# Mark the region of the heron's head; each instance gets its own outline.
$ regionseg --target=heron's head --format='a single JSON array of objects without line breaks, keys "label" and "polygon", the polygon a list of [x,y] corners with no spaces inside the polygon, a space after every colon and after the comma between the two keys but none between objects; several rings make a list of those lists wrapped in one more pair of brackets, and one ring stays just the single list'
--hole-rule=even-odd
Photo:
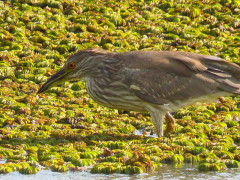
[{"label": "heron's head", "polygon": [[99,64],[101,64],[101,59],[106,59],[102,57],[112,53],[110,53],[104,50],[100,49],[90,48],[92,49],[88,49],[80,51],[70,56],[62,68],[56,73],[49,78],[41,87],[38,91],[37,93],[40,93],[45,91],[50,88],[60,84],[66,81],[70,81],[79,80],[85,77],[89,77],[94,75],[95,74],[96,74],[99,69]]}]

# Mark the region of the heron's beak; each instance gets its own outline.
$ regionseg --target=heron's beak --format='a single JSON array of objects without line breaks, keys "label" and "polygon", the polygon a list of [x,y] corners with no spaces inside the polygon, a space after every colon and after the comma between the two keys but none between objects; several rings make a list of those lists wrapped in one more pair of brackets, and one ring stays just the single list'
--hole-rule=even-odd
[{"label": "heron's beak", "polygon": [[41,93],[45,91],[51,87],[55,86],[61,83],[62,82],[64,82],[63,78],[64,79],[66,77],[67,73],[68,75],[69,73],[62,69],[55,74],[50,77],[40,88],[37,93]]}]

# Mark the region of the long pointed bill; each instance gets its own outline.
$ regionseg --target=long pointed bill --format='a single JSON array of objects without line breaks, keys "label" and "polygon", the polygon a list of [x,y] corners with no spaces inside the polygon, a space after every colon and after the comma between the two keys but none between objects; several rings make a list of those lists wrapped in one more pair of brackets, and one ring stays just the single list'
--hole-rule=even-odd
[{"label": "long pointed bill", "polygon": [[61,70],[59,71],[55,74],[50,77],[40,88],[37,93],[41,93],[45,91],[51,87],[55,86],[56,85],[61,83],[62,81],[60,80],[63,80],[66,76],[69,73],[63,70]]}]

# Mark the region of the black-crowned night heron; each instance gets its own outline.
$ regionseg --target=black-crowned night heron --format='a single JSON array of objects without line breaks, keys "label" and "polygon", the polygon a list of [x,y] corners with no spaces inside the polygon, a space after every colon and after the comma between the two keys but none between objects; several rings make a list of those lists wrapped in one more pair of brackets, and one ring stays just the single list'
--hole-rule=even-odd
[{"label": "black-crowned night heron", "polygon": [[82,79],[86,81],[86,87],[88,92],[93,100],[102,105],[112,108],[133,111],[149,111],[158,136],[163,136],[163,125],[165,114],[169,120],[173,119],[169,113],[176,111],[181,108],[192,104],[196,102],[205,102],[214,101],[221,96],[230,96],[236,94],[240,94],[240,66],[217,57],[185,52],[169,51],[136,51],[120,53],[107,52],[101,49],[87,49],[71,55],[61,70],[55,74],[39,89],[38,94],[62,82]]}]

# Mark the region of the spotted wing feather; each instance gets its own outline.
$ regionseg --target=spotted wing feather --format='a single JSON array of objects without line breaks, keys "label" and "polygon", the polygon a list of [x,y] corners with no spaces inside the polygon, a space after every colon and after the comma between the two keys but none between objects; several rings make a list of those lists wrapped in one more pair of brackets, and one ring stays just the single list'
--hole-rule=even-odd
[{"label": "spotted wing feather", "polygon": [[166,104],[170,101],[189,99],[219,92],[224,90],[233,93],[240,94],[240,67],[237,65],[223,60],[217,57],[200,55],[192,53],[176,52],[145,51],[134,51],[136,52],[121,53],[117,55],[117,58],[122,59],[125,63],[122,69],[124,72],[124,83],[129,86],[131,92],[136,96],[145,101],[155,104]]},{"label": "spotted wing feather", "polygon": [[151,103],[160,105],[165,104],[169,104],[169,102],[173,102],[177,100],[183,100],[195,97],[204,96],[202,95],[210,94],[216,92],[217,84],[210,80],[200,76],[195,75],[189,78],[183,76],[179,76],[173,73],[165,72],[158,72],[154,70],[147,70],[149,71],[130,72],[126,73],[127,77],[124,82],[129,86],[130,90],[134,95],[143,100]]}]

